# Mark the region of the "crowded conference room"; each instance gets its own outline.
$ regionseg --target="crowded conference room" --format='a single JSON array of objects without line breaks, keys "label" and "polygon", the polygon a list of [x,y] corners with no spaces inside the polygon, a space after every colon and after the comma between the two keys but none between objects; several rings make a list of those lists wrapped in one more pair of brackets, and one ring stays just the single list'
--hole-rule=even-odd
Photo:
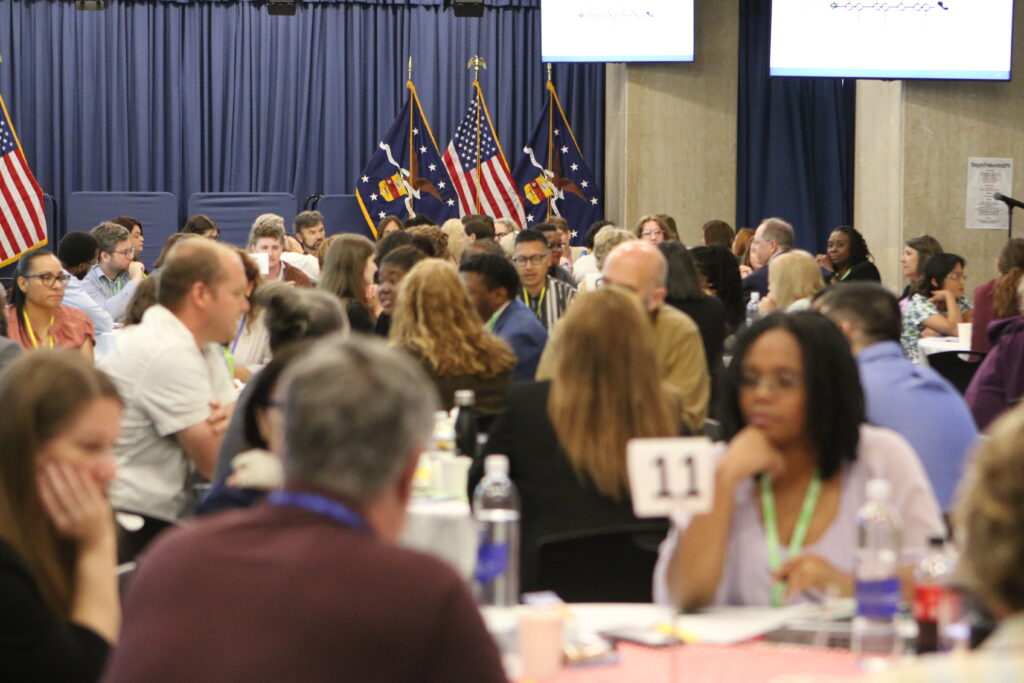
[{"label": "crowded conference room", "polygon": [[1024,158],[1022,0],[0,0],[0,432],[0,681],[300,681],[621,683],[703,681],[1010,681],[1024,678],[1024,245],[1015,159]]}]

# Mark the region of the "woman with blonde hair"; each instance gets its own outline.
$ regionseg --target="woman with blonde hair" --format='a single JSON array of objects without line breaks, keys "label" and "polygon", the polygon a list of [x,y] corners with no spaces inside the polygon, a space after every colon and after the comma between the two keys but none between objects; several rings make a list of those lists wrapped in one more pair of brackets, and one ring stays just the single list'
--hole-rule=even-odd
[{"label": "woman with blonde hair", "polygon": [[[658,373],[653,328],[635,295],[611,286],[581,295],[559,323],[559,333],[550,340],[554,374],[550,381],[514,384],[510,390],[506,409],[493,426],[485,452],[507,454],[512,478],[520,491],[522,508],[522,590],[547,590],[538,561],[539,548],[548,536],[628,525],[638,522],[632,511],[626,461],[626,443],[640,437],[673,437],[680,433],[678,400],[661,381]],[[636,599],[649,601],[651,561],[637,587]],[[595,577],[579,577],[580,585],[601,583]],[[474,483],[483,473],[479,462],[470,476]],[[610,594],[587,597],[612,599]],[[594,566],[595,574],[606,568]]]},{"label": "woman with blonde hair", "polygon": [[804,250],[792,250],[776,256],[770,263],[768,273],[769,293],[760,306],[762,314],[777,311],[789,312],[809,309],[812,298],[825,287],[823,276],[814,256]]},{"label": "woman with blonde hair", "polygon": [[65,350],[42,350],[26,355],[10,367],[0,385],[0,402],[7,412],[0,424],[0,675],[0,680],[92,681],[100,678],[110,646],[117,640],[120,616],[116,571],[116,534],[113,513],[105,492],[115,476],[113,448],[120,431],[122,401],[110,380],[79,354]]},{"label": "woman with blonde hair", "polygon": [[508,344],[485,328],[475,308],[470,301],[456,269],[452,264],[436,259],[426,259],[415,265],[401,281],[389,336],[391,345],[406,350],[420,361],[437,386],[442,406],[450,410],[454,405],[454,395],[457,390],[470,389],[475,392],[476,411],[480,416],[494,415],[502,409],[516,358]]},{"label": "woman with blonde hair", "polygon": [[353,332],[372,334],[379,309],[374,278],[377,270],[374,245],[368,238],[355,234],[341,234],[330,246],[326,255],[317,288],[334,294],[345,304],[347,316]]},{"label": "woman with blonde hair", "polygon": [[445,221],[440,229],[447,235],[447,257],[452,263],[456,264],[460,263],[464,249],[466,248],[466,237],[462,220],[457,218],[453,218]]}]

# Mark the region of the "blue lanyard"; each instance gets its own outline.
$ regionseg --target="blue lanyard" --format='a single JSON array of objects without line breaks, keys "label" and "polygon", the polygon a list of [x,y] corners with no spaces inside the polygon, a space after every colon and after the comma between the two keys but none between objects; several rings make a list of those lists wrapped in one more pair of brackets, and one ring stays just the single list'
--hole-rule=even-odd
[{"label": "blue lanyard", "polygon": [[237,332],[230,350],[232,354],[234,354],[247,322],[248,314],[246,313],[241,318]]},{"label": "blue lanyard", "polygon": [[369,532],[370,528],[364,517],[344,504],[317,494],[286,490],[278,490],[270,493],[266,499],[267,504],[277,506],[297,507],[331,519],[345,526],[356,530]]}]

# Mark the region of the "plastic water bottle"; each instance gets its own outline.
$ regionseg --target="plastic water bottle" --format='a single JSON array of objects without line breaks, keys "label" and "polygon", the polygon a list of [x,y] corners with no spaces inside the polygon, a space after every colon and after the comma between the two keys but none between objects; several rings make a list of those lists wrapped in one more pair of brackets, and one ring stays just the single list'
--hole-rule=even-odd
[{"label": "plastic water bottle", "polygon": [[457,390],[454,396],[456,408],[456,414],[454,422],[455,439],[456,449],[459,455],[476,458],[478,452],[477,448],[478,428],[474,413],[475,395],[472,390]]},{"label": "plastic water bottle", "polygon": [[852,645],[862,667],[869,671],[885,670],[898,652],[900,644],[897,621],[900,592],[898,565],[900,545],[900,522],[896,512],[889,503],[891,487],[888,481],[874,478],[867,483],[867,501],[858,512],[858,546],[855,571],[857,612],[853,622]]},{"label": "plastic water bottle", "polygon": [[918,628],[917,654],[921,654],[938,651],[938,626],[940,609],[952,568],[949,554],[945,547],[945,539],[941,536],[931,536],[929,540],[929,550],[915,570],[915,583],[913,609]]},{"label": "plastic water bottle", "polygon": [[750,295],[749,301],[746,307],[746,323],[748,327],[755,322],[760,316],[758,305],[760,301],[760,292],[752,292]]},{"label": "plastic water bottle", "polygon": [[486,606],[510,607],[519,603],[519,534],[520,512],[519,496],[509,476],[509,465],[507,455],[488,455],[484,462],[485,475],[475,489],[473,506],[479,540],[477,563],[474,577],[478,586],[480,604]]}]

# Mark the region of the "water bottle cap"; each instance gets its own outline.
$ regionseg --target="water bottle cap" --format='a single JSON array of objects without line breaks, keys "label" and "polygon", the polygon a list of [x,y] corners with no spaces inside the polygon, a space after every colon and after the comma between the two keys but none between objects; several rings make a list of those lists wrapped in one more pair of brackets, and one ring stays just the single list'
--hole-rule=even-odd
[{"label": "water bottle cap", "polygon": [[455,404],[458,406],[472,406],[475,402],[475,394],[473,390],[465,389],[463,390],[457,390],[454,395]]},{"label": "water bottle cap", "polygon": [[877,502],[886,501],[889,499],[891,492],[891,485],[887,480],[881,479],[870,479],[867,484],[867,495],[869,500]]},{"label": "water bottle cap", "polygon": [[493,474],[508,474],[509,466],[508,457],[505,455],[494,454],[486,456],[484,463],[485,476]]},{"label": "water bottle cap", "polygon": [[760,293],[758,292],[752,292],[750,295],[750,300],[749,298],[750,303],[755,303],[759,302],[760,298]]},{"label": "water bottle cap", "polygon": [[929,547],[934,548],[942,548],[945,544],[945,536],[941,535],[933,535],[928,537],[928,543]]}]

